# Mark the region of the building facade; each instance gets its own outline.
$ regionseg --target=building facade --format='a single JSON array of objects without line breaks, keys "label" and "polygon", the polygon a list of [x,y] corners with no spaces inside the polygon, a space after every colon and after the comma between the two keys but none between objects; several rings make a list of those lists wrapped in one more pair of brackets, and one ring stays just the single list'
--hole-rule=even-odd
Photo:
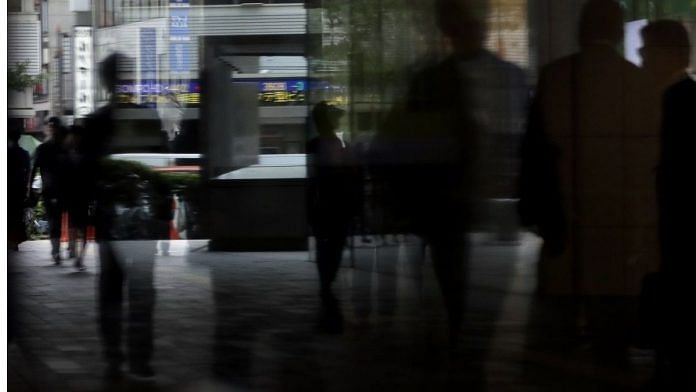
[{"label": "building facade", "polygon": [[[40,20],[40,13],[33,0],[10,0],[7,5],[8,9],[7,42],[7,62],[10,79],[38,79],[42,74],[43,65],[42,54],[42,28]],[[35,105],[35,91],[33,83],[21,82],[8,89],[8,117],[11,122],[15,122],[14,126],[20,126],[24,129],[34,129]]]}]

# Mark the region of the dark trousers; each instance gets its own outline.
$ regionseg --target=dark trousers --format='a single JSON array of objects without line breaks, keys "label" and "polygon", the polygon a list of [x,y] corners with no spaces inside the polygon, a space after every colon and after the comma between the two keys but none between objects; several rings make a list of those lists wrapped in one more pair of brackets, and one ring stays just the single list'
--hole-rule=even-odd
[{"label": "dark trousers", "polygon": [[51,242],[52,252],[53,256],[59,254],[62,223],[62,219],[63,207],[57,198],[48,196],[44,196],[44,204],[49,226],[49,234]]},{"label": "dark trousers", "polygon": [[335,234],[331,235],[316,236],[317,246],[317,265],[319,273],[321,287],[322,291],[328,291],[331,285],[335,279],[341,263],[343,250],[346,242],[346,234]]},{"label": "dark trousers", "polygon": [[468,276],[468,255],[466,243],[461,232],[438,232],[423,233],[423,237],[430,249],[434,270],[444,301],[448,316],[449,327],[453,338],[457,335],[461,327],[467,288]]},{"label": "dark trousers", "polygon": [[320,220],[313,225],[313,229],[316,241],[316,256],[321,288],[322,292],[327,293],[335,279],[341,263],[343,251],[349,231],[350,225],[350,218],[345,216],[332,216],[334,217],[323,216]]},{"label": "dark trousers", "polygon": [[153,281],[153,271],[156,242],[152,240],[135,240],[131,241],[100,241],[99,248],[101,269],[99,279],[99,324],[104,347],[104,353],[108,361],[122,361],[121,342],[123,315],[124,286],[126,286],[128,305],[127,328],[128,358],[131,363],[146,364],[151,360],[153,349],[153,311],[155,300],[155,293]]}]

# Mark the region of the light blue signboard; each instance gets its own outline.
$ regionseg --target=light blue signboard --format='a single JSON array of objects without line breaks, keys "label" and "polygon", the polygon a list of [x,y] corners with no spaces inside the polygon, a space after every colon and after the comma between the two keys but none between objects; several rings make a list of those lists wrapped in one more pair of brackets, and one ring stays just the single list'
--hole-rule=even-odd
[{"label": "light blue signboard", "polygon": [[140,28],[140,78],[139,78],[142,84],[151,84],[156,83],[157,75],[156,43],[156,32],[155,28]]},{"label": "light blue signboard", "polygon": [[189,0],[170,0],[169,15],[169,36],[170,40],[169,49],[169,61],[170,71],[175,72],[184,72],[190,70],[190,41],[189,18],[189,12],[190,8]]},{"label": "light blue signboard", "polygon": [[140,66],[141,80],[153,79],[156,78],[157,65],[156,54],[156,32],[155,28],[140,28]]}]

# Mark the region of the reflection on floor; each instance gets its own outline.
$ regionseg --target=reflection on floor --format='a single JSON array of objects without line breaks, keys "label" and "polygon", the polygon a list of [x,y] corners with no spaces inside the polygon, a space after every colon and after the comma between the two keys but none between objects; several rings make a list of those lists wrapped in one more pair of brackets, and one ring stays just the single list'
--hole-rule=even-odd
[{"label": "reflection on floor", "polygon": [[389,390],[592,391],[637,391],[651,373],[651,353],[631,350],[628,356],[612,355],[611,349],[572,339],[561,322],[565,304],[536,299],[534,261],[539,241],[527,234],[516,244],[488,243],[482,235],[473,238],[469,303],[461,348],[448,350],[446,317],[426,251],[415,237],[401,236],[354,241],[353,252],[346,252],[336,288],[347,327],[342,335],[319,334],[316,329],[319,300],[315,266],[307,252],[259,253],[207,253],[204,242],[171,241],[168,256],[158,255],[155,262],[155,379],[145,382],[125,376],[119,380],[104,380],[96,318],[96,245],[89,245],[86,273],[75,272],[70,265],[52,266],[48,241],[22,243],[19,253],[13,254],[16,266],[11,275],[18,283],[19,337],[8,349],[9,390],[119,390],[140,389],[188,391],[267,390],[330,391]]}]

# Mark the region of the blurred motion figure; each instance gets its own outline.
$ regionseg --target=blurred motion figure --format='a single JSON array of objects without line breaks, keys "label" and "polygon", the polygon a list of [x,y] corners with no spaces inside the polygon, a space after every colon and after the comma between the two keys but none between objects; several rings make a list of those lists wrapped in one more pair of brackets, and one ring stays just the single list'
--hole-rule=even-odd
[{"label": "blurred motion figure", "polygon": [[26,240],[26,230],[24,222],[24,210],[29,184],[30,166],[31,166],[29,153],[18,145],[22,130],[16,127],[8,129],[8,148],[7,152],[8,166],[7,170],[8,176],[7,181],[8,243],[9,248],[13,250],[18,250],[18,245]]},{"label": "blurred motion figure", "polygon": [[657,189],[661,259],[661,307],[664,311],[660,321],[661,336],[658,342],[657,384],[658,390],[696,390],[696,382],[693,375],[696,371],[696,362],[693,353],[696,348],[696,324],[689,311],[693,306],[692,300],[694,296],[692,280],[696,273],[696,266],[692,259],[692,244],[696,219],[696,208],[693,189],[690,183],[694,173],[693,150],[696,140],[696,83],[686,71],[688,67],[691,47],[688,34],[683,25],[677,21],[661,20],[649,24],[643,31],[645,45],[641,51],[646,64],[657,71],[665,89],[662,102],[662,122],[660,136],[660,155],[657,170]]},{"label": "blurred motion figure", "polygon": [[405,99],[393,108],[372,144],[370,155],[372,171],[387,219],[422,237],[429,249],[448,315],[451,343],[456,345],[464,311],[468,263],[468,248],[465,237],[475,223],[483,223],[488,217],[477,213],[486,201],[502,194],[512,194],[512,173],[495,166],[514,157],[515,138],[520,136],[526,101],[525,77],[520,68],[499,58],[485,49],[487,2],[471,0],[440,0],[435,3],[438,26],[450,43],[451,54],[442,61],[418,71],[411,79]]},{"label": "blurred motion figure", "polygon": [[161,129],[163,141],[166,152],[175,152],[175,142],[181,131],[181,123],[183,116],[184,109],[177,99],[175,93],[171,91],[167,91],[164,95],[164,102],[158,105],[157,111],[161,122]]},{"label": "blurred motion figure", "polygon": [[90,199],[89,185],[84,182],[88,179],[84,148],[82,141],[83,129],[78,126],[71,126],[66,134],[63,144],[65,158],[64,163],[65,188],[64,192],[65,198],[65,207],[68,213],[69,227],[69,250],[71,258],[75,258],[74,265],[79,270],[84,270],[83,258],[86,246],[88,218]]},{"label": "blurred motion figure", "polygon": [[332,284],[340,267],[344,247],[360,202],[361,188],[360,175],[350,147],[335,134],[343,111],[323,101],[314,106],[312,114],[318,135],[310,140],[307,144],[309,178],[308,203],[309,222],[316,241],[316,258],[320,281],[320,296],[323,306],[322,327],[338,333],[342,328],[342,320],[336,299],[331,289]]},{"label": "blurred motion figure", "polygon": [[[155,375],[150,363],[153,352],[153,311],[155,303],[155,290],[153,280],[153,273],[156,242],[160,235],[162,225],[166,226],[166,221],[157,220],[157,209],[153,182],[146,171],[137,172],[137,168],[108,158],[116,148],[120,134],[127,131],[123,127],[138,127],[138,122],[127,122],[118,108],[114,91],[117,80],[120,53],[113,53],[100,63],[99,73],[103,84],[111,94],[109,103],[90,115],[85,123],[84,144],[84,160],[87,182],[90,186],[88,193],[95,196],[95,229],[99,248],[98,319],[106,363],[105,377],[120,377],[121,363],[128,359],[130,374],[147,378]],[[124,285],[128,302],[127,321],[127,358],[121,351],[121,342],[123,325]]]},{"label": "blurred motion figure", "polygon": [[634,321],[634,308],[643,274],[656,268],[657,252],[655,202],[653,187],[654,178],[656,129],[640,119],[645,86],[637,67],[624,59],[615,49],[623,37],[623,12],[619,3],[612,0],[588,0],[582,9],[579,26],[580,52],[560,59],[542,68],[523,145],[520,206],[524,224],[538,228],[544,242],[538,267],[538,288],[541,293],[569,298],[573,303],[562,310],[572,309],[566,324],[572,333],[584,338],[591,337],[601,357],[625,361]]},{"label": "blurred motion figure", "polygon": [[51,117],[46,124],[44,131],[46,139],[35,151],[34,161],[29,183],[33,182],[36,174],[40,172],[42,185],[41,194],[48,218],[51,246],[51,254],[55,265],[61,264],[60,249],[60,243],[62,223],[62,215],[64,207],[64,193],[65,189],[64,178],[64,157],[63,142],[66,132],[58,117]]}]

